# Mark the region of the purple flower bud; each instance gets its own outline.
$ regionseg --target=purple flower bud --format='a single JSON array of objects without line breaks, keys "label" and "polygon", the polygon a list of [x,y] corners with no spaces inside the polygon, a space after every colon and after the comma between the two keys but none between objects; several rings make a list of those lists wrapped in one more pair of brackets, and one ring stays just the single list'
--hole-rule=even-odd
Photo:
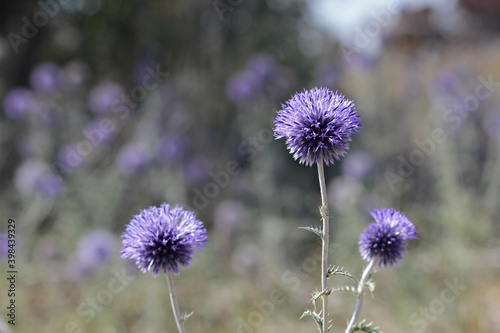
[{"label": "purple flower bud", "polygon": [[371,212],[372,217],[377,221],[370,224],[362,233],[359,240],[359,250],[363,259],[369,261],[379,256],[379,266],[392,266],[397,264],[398,260],[402,260],[402,256],[406,251],[405,246],[407,245],[405,239],[416,239],[417,232],[412,222],[403,214],[393,209],[379,209]]}]

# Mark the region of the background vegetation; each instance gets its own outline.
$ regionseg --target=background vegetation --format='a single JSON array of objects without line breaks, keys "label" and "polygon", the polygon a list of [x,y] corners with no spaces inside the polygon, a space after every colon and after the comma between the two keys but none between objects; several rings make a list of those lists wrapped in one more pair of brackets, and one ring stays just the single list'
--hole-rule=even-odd
[{"label": "background vegetation", "polygon": [[[308,306],[311,292],[319,287],[318,242],[314,235],[296,228],[319,223],[319,193],[316,170],[296,163],[286,150],[284,140],[272,141],[272,122],[281,103],[301,89],[324,85],[354,100],[364,126],[344,160],[326,169],[332,228],[331,262],[359,275],[364,267],[356,246],[360,232],[370,223],[369,210],[389,206],[404,212],[415,224],[420,238],[412,243],[398,268],[381,270],[373,277],[377,285],[374,298],[367,297],[362,315],[388,332],[500,332],[500,186],[500,81],[498,7],[490,1],[452,1],[446,12],[408,7],[402,1],[386,22],[379,14],[390,9],[389,3],[379,5],[348,37],[335,37],[314,13],[318,3],[281,0],[253,1],[40,1],[4,2],[0,6],[0,93],[3,111],[0,116],[0,232],[5,233],[9,217],[17,224],[17,320],[13,332],[175,332],[165,279],[141,274],[119,256],[121,232],[133,214],[164,201],[194,210],[208,228],[209,244],[175,280],[181,311],[195,311],[185,326],[189,332],[314,332],[312,319],[297,319]],[[350,295],[331,296],[334,332],[342,332],[356,302]],[[2,276],[0,283],[2,309],[6,309],[8,281]],[[156,87],[146,89],[144,81],[156,71]],[[2,271],[6,271],[5,247],[0,251]],[[120,101],[122,94],[132,96],[130,104]],[[40,26],[31,31],[26,22]],[[332,285],[348,282],[338,278]]]}]

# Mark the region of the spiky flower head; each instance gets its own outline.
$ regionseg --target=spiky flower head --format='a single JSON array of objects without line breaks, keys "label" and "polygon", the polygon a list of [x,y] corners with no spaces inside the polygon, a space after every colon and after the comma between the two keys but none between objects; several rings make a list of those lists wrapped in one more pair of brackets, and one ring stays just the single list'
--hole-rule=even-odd
[{"label": "spiky flower head", "polygon": [[170,204],[162,203],[159,208],[153,206],[143,210],[132,218],[122,236],[123,240],[123,246],[121,252],[122,258],[135,259],[137,265],[143,273],[151,270],[155,277],[161,269],[165,274],[167,270],[179,275],[179,265],[188,267],[195,249],[200,251],[207,241],[206,231],[201,221],[197,220],[193,213],[178,206],[171,208]]},{"label": "spiky flower head", "polygon": [[359,241],[359,250],[363,259],[370,261],[378,256],[379,258],[379,266],[392,266],[398,263],[396,262],[402,259],[402,255],[406,252],[405,246],[407,245],[405,239],[416,239],[417,232],[413,224],[404,214],[392,209],[379,209],[371,212],[371,216],[376,220],[368,226],[361,235]]},{"label": "spiky flower head", "polygon": [[276,139],[285,137],[287,146],[294,159],[309,166],[322,160],[328,165],[343,156],[348,149],[352,134],[357,132],[361,126],[360,117],[356,112],[354,103],[337,92],[334,93],[326,88],[320,88],[316,87],[296,94],[281,106],[283,110],[280,110],[274,123],[274,135]]}]

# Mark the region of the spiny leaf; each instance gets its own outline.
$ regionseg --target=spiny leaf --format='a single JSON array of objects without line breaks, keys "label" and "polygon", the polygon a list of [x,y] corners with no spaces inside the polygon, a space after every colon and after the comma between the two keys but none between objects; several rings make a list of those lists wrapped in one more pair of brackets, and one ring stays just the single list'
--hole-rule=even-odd
[{"label": "spiny leaf", "polygon": [[357,289],[355,286],[349,285],[345,285],[347,286],[342,286],[337,288],[333,288],[332,291],[333,292],[345,292],[350,293],[354,295],[358,295]]},{"label": "spiny leaf", "polygon": [[323,325],[322,312],[318,313],[315,312],[310,310],[306,310],[302,315],[300,318],[301,319],[307,316],[311,316],[315,320],[318,327],[320,333],[322,332]]},{"label": "spiny leaf", "polygon": [[357,283],[356,282],[352,275],[342,267],[338,266],[334,266],[332,265],[328,268],[326,277],[328,278],[333,275],[340,275],[348,277],[355,283]]},{"label": "spiny leaf", "polygon": [[181,315],[181,321],[184,322],[190,317],[192,316],[194,312],[189,312],[191,313],[185,313]]},{"label": "spiny leaf", "polygon": [[321,216],[329,216],[328,207],[326,206],[320,206],[319,209]]},{"label": "spiny leaf", "polygon": [[382,331],[380,331],[378,327],[373,327],[373,323],[372,322],[368,323],[367,324],[365,319],[364,319],[356,325],[351,328],[350,332],[362,331],[360,332],[378,333],[382,333]]},{"label": "spiny leaf", "polygon": [[317,291],[313,292],[311,300],[311,302],[315,303],[315,301],[319,298],[323,296],[329,296],[331,294],[332,290],[328,289],[326,289],[322,291]]},{"label": "spiny leaf", "polygon": [[373,295],[373,294],[375,290],[375,282],[373,280],[369,280],[365,282],[364,286],[368,288],[369,289],[371,294]]},{"label": "spiny leaf", "polygon": [[322,232],[321,228],[310,226],[312,227],[299,227],[299,229],[302,229],[310,231],[314,233],[320,237],[322,238],[323,236],[323,230]]}]

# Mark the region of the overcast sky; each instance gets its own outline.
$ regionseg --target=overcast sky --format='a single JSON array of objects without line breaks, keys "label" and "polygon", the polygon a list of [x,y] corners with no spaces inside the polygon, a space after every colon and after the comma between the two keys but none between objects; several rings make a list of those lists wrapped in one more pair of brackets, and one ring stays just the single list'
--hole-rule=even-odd
[{"label": "overcast sky", "polygon": [[[456,8],[457,0],[360,0],[312,0],[308,1],[313,19],[320,26],[328,30],[334,36],[342,41],[351,41],[356,28],[363,28],[366,21],[373,18],[371,13],[389,9],[389,4],[399,4],[399,8],[418,9],[424,6],[431,6],[437,11],[443,13],[449,13]],[[391,24],[396,24],[398,20],[397,16],[391,18]],[[440,15],[441,19],[444,16]]]}]

